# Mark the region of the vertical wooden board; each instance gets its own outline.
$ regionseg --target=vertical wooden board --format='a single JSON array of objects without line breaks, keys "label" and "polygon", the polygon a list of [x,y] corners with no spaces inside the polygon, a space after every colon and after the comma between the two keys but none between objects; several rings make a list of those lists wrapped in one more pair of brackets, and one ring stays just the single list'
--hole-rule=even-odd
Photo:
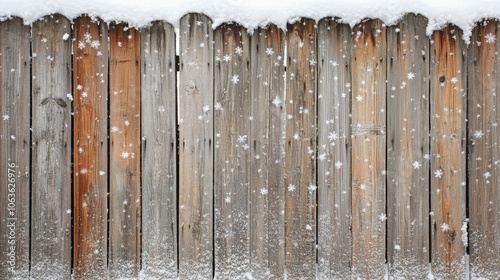
[{"label": "vertical wooden board", "polygon": [[176,100],[175,31],[170,24],[163,22],[153,22],[152,26],[141,30],[141,112],[142,146],[142,266],[143,277],[177,279],[177,197],[177,185]]},{"label": "vertical wooden board", "polygon": [[498,109],[500,105],[500,99],[497,95],[496,90],[500,83],[498,76],[500,70],[499,55],[500,46],[498,39],[500,35],[498,21],[484,21],[474,28],[468,51],[468,149],[469,173],[468,177],[469,189],[469,214],[470,224],[469,242],[470,270],[472,279],[498,279],[500,274],[500,192],[498,185],[500,178],[500,148],[498,142],[500,131],[497,125],[500,120],[500,113]]},{"label": "vertical wooden board", "polygon": [[73,149],[74,170],[73,174],[74,194],[74,216],[73,277],[76,279],[103,278],[107,277],[107,211],[108,187],[107,183],[108,157],[108,135],[107,131],[108,121],[108,29],[106,23],[94,21],[88,17],[81,17],[75,20],[73,38],[73,92],[74,96]]},{"label": "vertical wooden board", "polygon": [[140,265],[140,232],[141,226],[140,213],[141,209],[140,192],[140,108],[140,35],[138,31],[123,24],[111,24],[110,29],[110,141],[110,152],[109,165],[110,186],[109,213],[110,217],[109,226],[109,277],[113,278],[126,277],[132,278],[138,276]]},{"label": "vertical wooden board", "polygon": [[283,105],[284,95],[284,75],[285,71],[284,46],[284,32],[274,25],[255,30],[251,38],[250,56],[251,76],[251,119],[249,140],[251,144],[250,195],[250,214],[252,218],[250,222],[250,247],[252,276],[257,279],[274,278],[284,278],[284,272],[284,188],[284,143],[283,138],[284,130],[285,110]]},{"label": "vertical wooden board", "polygon": [[318,33],[318,174],[318,269],[320,279],[332,279],[349,278],[351,273],[351,181],[351,130],[350,126],[351,102],[351,30],[348,25],[339,23],[334,19],[325,19],[319,22]]},{"label": "vertical wooden board", "polygon": [[22,19],[14,18],[0,23],[0,114],[2,118],[0,122],[0,177],[3,185],[0,189],[0,220],[2,224],[0,231],[0,278],[4,279],[23,278],[29,278],[29,238],[30,222],[29,218],[30,204],[30,188],[29,184],[30,176],[30,80],[30,28],[24,25]]},{"label": "vertical wooden board", "polygon": [[215,83],[214,128],[216,149],[214,155],[215,160],[214,173],[215,184],[214,188],[215,202],[215,274],[217,278],[224,279],[244,278],[246,273],[250,273],[250,256],[249,252],[250,240],[249,224],[252,217],[249,212],[249,190],[251,158],[252,150],[249,134],[251,134],[250,125],[253,121],[250,114],[251,103],[250,94],[250,47],[248,31],[239,25],[224,25],[214,30],[215,66]]},{"label": "vertical wooden board", "polygon": [[[284,105],[286,109],[287,118],[286,123],[285,148],[285,273],[289,278],[316,279],[316,274],[316,159],[315,155],[316,149],[316,103],[317,99],[316,82],[316,36],[315,21],[308,19],[302,19],[288,26],[287,47],[286,99]],[[273,104],[280,103],[276,100],[272,100]]]},{"label": "vertical wooden board", "polygon": [[353,278],[372,279],[381,278],[385,273],[386,205],[386,133],[386,29],[380,20],[369,20],[356,25],[353,31],[354,38],[352,56],[352,176],[352,274]]},{"label": "vertical wooden board", "polygon": [[465,247],[462,241],[461,230],[465,217],[466,163],[466,128],[465,124],[466,116],[466,75],[465,46],[462,40],[462,32],[450,25],[441,30],[434,32],[431,50],[431,89],[430,93],[431,121],[431,215],[432,270],[435,276],[440,279],[458,279],[465,278]]},{"label": "vertical wooden board", "polygon": [[213,44],[213,32],[210,18],[200,14],[188,14],[181,18],[180,27],[180,68],[178,106],[179,114],[179,218],[179,277],[193,279],[212,278],[213,252],[213,110],[214,87]]},{"label": "vertical wooden board", "polygon": [[33,24],[32,35],[32,139],[32,186],[31,199],[32,203],[31,214],[31,278],[70,279],[71,269],[71,151],[72,147],[71,138],[71,119],[72,109],[71,80],[71,40],[62,39],[71,33],[71,25],[67,19],[59,15],[45,17]]},{"label": "vertical wooden board", "polygon": [[389,28],[387,35],[388,82],[387,111],[387,234],[387,253],[390,272],[390,276],[399,279],[417,278],[422,279],[427,277],[429,270],[429,162],[428,157],[429,151],[429,38],[425,32],[427,21],[423,16],[408,14],[403,17],[398,24]]}]

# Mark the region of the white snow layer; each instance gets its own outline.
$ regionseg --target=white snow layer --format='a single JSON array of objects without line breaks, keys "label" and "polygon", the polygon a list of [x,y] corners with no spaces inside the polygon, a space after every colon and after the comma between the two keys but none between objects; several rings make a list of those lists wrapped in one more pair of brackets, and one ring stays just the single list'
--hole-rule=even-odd
[{"label": "white snow layer", "polygon": [[192,12],[202,13],[210,17],[213,21],[214,28],[225,22],[236,22],[247,28],[250,32],[258,27],[273,23],[284,29],[287,23],[301,17],[317,20],[330,16],[339,18],[344,22],[352,26],[366,18],[374,19],[379,18],[387,25],[395,24],[406,13],[422,14],[430,20],[427,29],[428,35],[449,23],[456,25],[464,31],[464,38],[467,42],[475,23],[483,19],[500,19],[500,0],[306,0],[171,0],[43,0],[0,0],[0,16],[6,18],[15,16],[23,18],[27,25],[48,14],[59,13],[71,19],[84,14],[100,18],[106,22],[117,21],[126,22],[135,27],[147,26],[151,22],[155,20],[163,20],[169,22],[177,28],[179,20],[183,15]]}]

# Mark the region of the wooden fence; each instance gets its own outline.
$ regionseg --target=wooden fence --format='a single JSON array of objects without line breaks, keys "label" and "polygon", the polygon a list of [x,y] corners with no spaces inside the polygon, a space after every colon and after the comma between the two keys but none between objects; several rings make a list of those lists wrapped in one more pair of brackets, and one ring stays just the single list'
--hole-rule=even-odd
[{"label": "wooden fence", "polygon": [[[393,279],[424,279],[432,275],[439,279],[500,279],[500,113],[496,87],[500,85],[500,30],[498,21],[483,21],[474,30],[469,47],[463,43],[461,31],[450,25],[426,37],[426,18],[408,14],[397,25],[388,27],[378,20],[366,20],[352,28],[333,19],[313,20],[304,19],[288,25],[286,33],[272,25],[249,34],[243,27],[231,23],[212,30],[210,19],[200,14],[188,14],[181,19],[178,35],[168,23],[158,22],[138,31],[123,24],[107,24],[83,16],[72,22],[55,14],[26,27],[18,17],[0,22],[0,202],[0,279],[40,279],[136,279],[238,279],[382,279],[386,273]],[[176,62],[176,35],[180,44]]]}]

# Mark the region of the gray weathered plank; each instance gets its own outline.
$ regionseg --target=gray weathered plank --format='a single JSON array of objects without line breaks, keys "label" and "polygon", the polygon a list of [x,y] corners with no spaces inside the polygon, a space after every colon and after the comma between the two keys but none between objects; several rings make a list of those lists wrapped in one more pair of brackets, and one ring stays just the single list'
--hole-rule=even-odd
[{"label": "gray weathered plank", "polygon": [[251,106],[250,91],[250,68],[249,36],[247,30],[240,26],[234,25],[224,25],[214,30],[215,66],[215,101],[214,110],[215,156],[214,176],[215,182],[214,190],[215,200],[215,273],[219,279],[227,279],[244,278],[245,274],[250,272],[250,256],[249,252],[250,240],[249,224],[251,217],[249,211],[249,190],[251,158],[251,153],[254,144],[249,139],[251,119],[250,110]]},{"label": "gray weathered plank", "polygon": [[500,68],[499,58],[500,44],[500,31],[498,21],[484,21],[474,28],[472,35],[471,44],[468,48],[468,148],[469,173],[468,177],[469,189],[469,212],[470,226],[469,241],[470,269],[472,279],[500,279],[500,190],[498,186],[500,179],[500,148],[498,143],[500,132],[498,125],[500,118],[500,98],[495,91],[500,85],[500,79],[498,75]]},{"label": "gray weathered plank", "polygon": [[386,180],[385,176],[386,160],[386,29],[380,20],[368,20],[356,25],[353,31],[352,74],[352,204],[352,274],[353,278],[372,279],[380,278],[385,274],[386,204]]},{"label": "gray weathered plank", "polygon": [[73,275],[74,279],[107,278],[107,212],[108,186],[107,182],[108,158],[108,66],[108,31],[107,24],[97,21],[93,21],[88,17],[81,17],[75,20],[73,38],[73,92],[74,96],[73,149],[74,170],[73,175],[74,190],[73,195],[74,200],[73,237],[74,242],[73,251]]},{"label": "gray weathered plank", "polygon": [[466,165],[466,85],[467,73],[465,57],[466,48],[462,39],[462,32],[456,28],[447,25],[443,30],[435,31],[432,38],[431,55],[430,77],[431,85],[430,96],[431,118],[431,208],[432,214],[431,218],[432,268],[435,277],[439,279],[465,279],[465,249],[461,236],[461,230],[465,217]]},{"label": "gray weathered plank", "polygon": [[138,277],[140,266],[140,233],[141,229],[140,168],[140,127],[141,123],[140,116],[140,35],[138,31],[123,24],[111,24],[110,29],[110,102],[110,151],[109,160],[110,170],[109,213],[110,217],[109,226],[109,278],[134,278]]},{"label": "gray weathered plank", "polygon": [[350,116],[351,112],[351,30],[348,25],[339,23],[334,19],[330,18],[319,21],[318,33],[318,160],[318,278],[323,279],[334,279],[349,278],[351,271],[350,265],[351,261],[351,142]]},{"label": "gray weathered plank", "polygon": [[179,235],[179,277],[193,279],[212,278],[213,250],[213,112],[214,85],[213,78],[214,69],[213,62],[213,32],[210,18],[200,14],[188,14],[181,18],[180,25],[180,69],[178,101],[179,121],[179,213],[178,219]]},{"label": "gray weathered plank", "polygon": [[142,277],[163,278],[173,279],[177,277],[177,183],[176,100],[175,34],[174,28],[170,24],[163,22],[153,22],[151,27],[141,29],[141,97],[142,161]]},{"label": "gray weathered plank", "polygon": [[71,152],[72,147],[71,138],[71,107],[71,40],[64,40],[63,36],[71,34],[71,25],[67,19],[59,15],[47,16],[33,24],[32,35],[32,77],[32,173],[31,180],[32,184],[31,231],[31,278],[69,279],[71,272]]},{"label": "gray weathered plank", "polygon": [[0,278],[4,279],[23,278],[29,278],[29,240],[30,222],[29,218],[30,212],[30,161],[30,110],[30,28],[24,25],[22,19],[14,18],[0,23],[0,114],[1,118],[0,123],[0,175],[2,179],[0,191],[0,220],[2,224],[0,231]]},{"label": "gray weathered plank", "polygon": [[[316,222],[316,159],[315,154],[317,141],[316,120],[316,103],[317,99],[316,82],[316,36],[315,21],[308,19],[303,19],[288,25],[287,48],[286,98],[284,105],[287,113],[285,140],[285,199],[285,270],[288,278],[315,279],[316,275]],[[281,105],[274,99],[273,104]]]},{"label": "gray weathered plank", "polygon": [[425,279],[429,271],[429,161],[427,157],[429,153],[429,38],[425,32],[427,21],[424,17],[410,14],[404,16],[397,25],[389,27],[387,35],[388,82],[387,87],[387,197],[387,251],[390,275],[396,279],[407,279],[414,278]]}]

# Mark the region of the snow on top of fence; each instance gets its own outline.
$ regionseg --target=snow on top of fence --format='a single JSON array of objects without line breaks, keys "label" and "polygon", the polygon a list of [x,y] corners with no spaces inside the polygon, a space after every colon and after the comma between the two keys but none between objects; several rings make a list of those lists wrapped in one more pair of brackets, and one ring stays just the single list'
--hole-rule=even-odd
[{"label": "snow on top of fence", "polygon": [[388,25],[394,24],[406,13],[422,14],[429,19],[427,35],[449,23],[456,25],[464,31],[464,40],[468,42],[472,29],[477,21],[488,18],[500,19],[500,1],[496,0],[334,0],[273,0],[142,0],[138,1],[124,0],[109,0],[105,1],[97,0],[2,0],[0,4],[0,16],[5,17],[19,16],[28,24],[48,14],[59,13],[71,19],[83,14],[99,17],[107,22],[116,21],[126,22],[135,27],[145,26],[155,20],[164,20],[172,24],[177,28],[179,20],[182,16],[190,12],[196,12],[205,14],[211,18],[215,27],[225,22],[237,22],[251,31],[258,27],[273,23],[284,29],[287,23],[299,17],[306,17],[318,20],[325,17],[332,16],[340,18],[344,22],[353,25],[366,18],[378,18]]}]

